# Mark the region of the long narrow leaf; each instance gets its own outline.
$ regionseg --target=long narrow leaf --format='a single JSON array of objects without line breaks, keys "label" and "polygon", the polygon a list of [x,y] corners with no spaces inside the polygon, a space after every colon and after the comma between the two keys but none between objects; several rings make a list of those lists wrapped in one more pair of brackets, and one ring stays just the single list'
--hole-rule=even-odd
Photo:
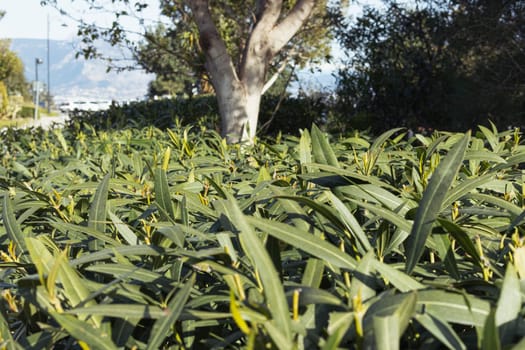
[{"label": "long narrow leaf", "polygon": [[4,318],[3,314],[1,312],[0,314],[0,347],[1,349],[10,350],[23,350],[24,348],[19,344],[15,341],[10,331],[9,325],[8,324]]},{"label": "long narrow leaf", "polygon": [[112,341],[109,335],[101,330],[93,327],[88,323],[80,320],[73,316],[69,315],[52,312],[51,314],[61,327],[65,329],[74,339],[83,341],[85,343],[90,347],[94,349],[107,350],[117,350],[117,348]]},{"label": "long narrow leaf", "polygon": [[170,329],[181,314],[188,299],[189,299],[191,291],[195,282],[195,275],[192,276],[177,293],[169,303],[167,309],[167,316],[156,321],[153,327],[146,350],[152,350],[161,348],[161,345],[165,338],[171,334]]},{"label": "long narrow leaf", "polygon": [[336,196],[329,191],[328,196],[330,200],[339,214],[339,216],[347,228],[358,242],[361,254],[364,255],[368,252],[374,250],[361,226],[354,216],[341,200]]},{"label": "long narrow leaf", "polygon": [[249,218],[244,215],[240,209],[236,201],[231,197],[226,201],[217,201],[215,205],[219,211],[231,222],[240,233],[241,242],[247,255],[251,258],[260,277],[263,285],[266,302],[270,305],[270,309],[276,328],[282,332],[286,340],[286,344],[292,344],[292,337],[291,320],[288,306],[281,281],[270,257],[261,241],[249,223]]},{"label": "long narrow leaf", "polygon": [[421,325],[435,337],[444,345],[450,349],[466,349],[465,345],[457,334],[450,325],[433,315],[426,313],[421,314],[417,314],[415,318]]},{"label": "long narrow leaf", "polygon": [[499,330],[499,335],[502,343],[506,344],[511,342],[514,336],[516,331],[522,303],[522,300],[520,288],[520,281],[518,278],[517,272],[512,264],[508,264],[495,313],[495,323]]},{"label": "long narrow leaf", "polygon": [[175,211],[171,197],[166,172],[164,169],[158,168],[155,171],[155,196],[157,205],[162,209],[160,212],[162,217],[164,221],[170,221],[175,222]]},{"label": "long narrow leaf", "polygon": [[444,203],[447,193],[453,182],[463,162],[465,153],[470,139],[470,132],[468,132],[450,151],[434,172],[420,202],[412,229],[409,236],[406,241],[406,257],[407,255],[406,269],[407,273],[411,273],[422,255],[424,251],[427,239],[431,232],[432,227]]},{"label": "long narrow leaf", "polygon": [[111,174],[107,174],[99,185],[96,191],[92,202],[90,208],[89,212],[89,216],[88,227],[100,232],[104,233],[106,228],[107,210],[107,203],[109,187],[110,175]]},{"label": "long narrow leaf", "polygon": [[19,224],[16,219],[14,212],[12,201],[9,197],[9,192],[4,192],[2,216],[6,232],[11,241],[16,245],[15,247],[17,254],[22,254],[27,252],[27,247],[25,243],[24,236],[21,229]]},{"label": "long narrow leaf", "polygon": [[247,221],[262,231],[271,235],[289,244],[337,267],[341,268],[354,269],[357,265],[356,260],[349,255],[344,253],[339,249],[328,242],[309,233],[285,224],[264,219],[246,217]]},{"label": "long narrow leaf", "polygon": [[324,164],[336,167],[340,167],[336,156],[331,146],[326,137],[320,129],[314,124],[312,125],[311,134],[312,148],[313,154],[317,163]]}]

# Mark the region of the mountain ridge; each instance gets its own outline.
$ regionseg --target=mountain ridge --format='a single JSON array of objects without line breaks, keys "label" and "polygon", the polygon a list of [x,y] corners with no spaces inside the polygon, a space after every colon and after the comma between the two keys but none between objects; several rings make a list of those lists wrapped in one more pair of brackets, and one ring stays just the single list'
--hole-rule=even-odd
[{"label": "mountain ridge", "polygon": [[[112,71],[108,73],[106,63],[99,60],[86,60],[82,57],[75,58],[78,42],[72,40],[68,41],[62,40],[49,40],[49,65],[50,91],[55,100],[88,99],[98,99],[122,101],[128,100],[141,99],[146,95],[148,83],[154,76],[138,70],[119,72]],[[48,84],[47,39],[11,39],[11,50],[17,53],[24,64],[26,79],[30,82],[35,80],[35,61],[37,57],[44,62],[38,66],[39,81]]]}]

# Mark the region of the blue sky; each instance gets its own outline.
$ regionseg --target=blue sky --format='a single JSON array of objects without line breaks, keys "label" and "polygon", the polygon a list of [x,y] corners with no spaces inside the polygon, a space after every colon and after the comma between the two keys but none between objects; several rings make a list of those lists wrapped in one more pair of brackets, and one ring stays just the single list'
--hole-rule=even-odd
[{"label": "blue sky", "polygon": [[[53,40],[75,40],[77,31],[77,23],[67,17],[62,15],[54,8],[40,5],[40,0],[0,0],[0,10],[4,10],[6,14],[0,22],[0,38],[16,38],[47,39],[47,22],[49,17],[49,37]],[[58,0],[59,4],[66,10],[78,19],[83,19],[91,24],[94,20],[97,24],[111,23],[114,17],[111,13],[111,7],[106,7],[110,10],[96,10],[88,9],[85,1]],[[333,85],[334,81],[330,75],[338,66],[337,62],[323,64],[319,67],[321,74],[311,74],[305,73],[301,84],[318,86],[319,85]],[[150,25],[159,20],[158,0],[148,0],[149,8],[145,14],[146,25]],[[360,12],[362,5],[372,4],[374,6],[381,6],[381,0],[353,0],[349,13],[354,15]],[[137,21],[129,21],[126,27],[133,30],[142,31]],[[111,4],[111,0],[96,0],[100,3]],[[337,50],[333,53],[338,56]]]},{"label": "blue sky", "polygon": [[[43,39],[47,38],[47,21],[48,15],[50,20],[50,38],[57,40],[69,40],[76,36],[77,27],[75,22],[62,15],[56,10],[50,7],[40,5],[40,0],[0,0],[0,9],[6,11],[6,15],[0,22],[0,38],[22,38]],[[69,12],[75,15],[76,18],[82,18],[89,22],[96,20],[99,24],[110,21],[114,18],[105,11],[88,10],[84,1],[59,0],[58,2]],[[158,10],[158,0],[148,0],[149,8],[145,14],[150,23],[158,19],[159,15]],[[360,9],[362,4],[370,4],[377,5],[381,4],[381,0],[362,0],[360,1],[353,1],[350,9],[350,13],[356,14]],[[129,28],[138,28],[137,22],[129,21]],[[109,3],[112,1],[106,0],[99,0],[100,3]]]},{"label": "blue sky", "polygon": [[[50,39],[59,40],[68,40],[72,39],[76,36],[77,28],[75,21],[63,16],[55,9],[48,6],[40,6],[40,0],[0,0],[0,9],[5,11],[6,15],[0,22],[0,38],[20,38],[43,39],[47,38],[47,21],[48,15],[50,24],[49,29]],[[96,21],[103,24],[113,20],[113,17],[106,11],[89,10],[83,1],[60,0],[59,3],[63,5],[65,9],[77,18],[82,18],[89,22]],[[145,15],[150,21],[158,19],[158,0],[149,0],[150,8]],[[133,29],[138,28],[137,22],[129,21],[129,27]],[[107,0],[102,0],[101,2],[110,2]]]}]

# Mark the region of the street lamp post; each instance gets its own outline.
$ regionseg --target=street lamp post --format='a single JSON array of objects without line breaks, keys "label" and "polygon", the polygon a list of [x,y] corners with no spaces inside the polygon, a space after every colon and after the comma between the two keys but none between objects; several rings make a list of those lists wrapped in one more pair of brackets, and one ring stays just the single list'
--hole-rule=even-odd
[{"label": "street lamp post", "polygon": [[34,86],[35,96],[35,105],[34,116],[34,120],[36,120],[38,115],[39,101],[39,91],[40,89],[38,77],[38,65],[43,63],[43,60],[39,58],[35,58],[35,82]]}]

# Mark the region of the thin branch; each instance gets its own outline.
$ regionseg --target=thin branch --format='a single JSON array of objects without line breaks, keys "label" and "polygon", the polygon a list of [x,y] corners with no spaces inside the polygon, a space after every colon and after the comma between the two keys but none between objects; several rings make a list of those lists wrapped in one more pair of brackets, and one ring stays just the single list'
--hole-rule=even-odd
[{"label": "thin branch", "polygon": [[262,95],[264,95],[267,90],[270,89],[277,80],[280,75],[285,69],[289,61],[289,57],[286,57],[277,70],[272,76],[265,84],[262,89],[261,94]]}]

